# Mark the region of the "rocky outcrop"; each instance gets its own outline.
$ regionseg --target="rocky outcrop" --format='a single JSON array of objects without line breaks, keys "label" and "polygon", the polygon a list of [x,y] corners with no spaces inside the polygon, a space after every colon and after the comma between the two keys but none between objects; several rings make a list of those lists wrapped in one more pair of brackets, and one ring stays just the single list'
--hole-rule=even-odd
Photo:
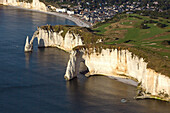
[{"label": "rocky outcrop", "polygon": [[[156,72],[153,68],[149,68],[150,63],[146,62],[146,57],[145,59],[140,56],[142,53],[137,49],[133,50],[133,54],[131,49],[125,47],[121,48],[116,46],[108,45],[100,44],[102,43],[96,44],[97,43],[103,41],[102,37],[96,37],[90,32],[88,32],[88,29],[84,28],[69,26],[52,26],[48,25],[44,26],[38,28],[38,29],[34,34],[32,38],[29,43],[29,39],[27,36],[25,47],[25,51],[32,51],[33,47],[33,42],[36,37],[38,40],[38,47],[57,47],[62,49],[66,51],[71,51],[71,52],[66,71],[65,76],[64,76],[66,80],[70,80],[76,77],[80,72],[81,63],[84,63],[87,69],[87,70],[83,72],[89,72],[84,75],[88,76],[95,75],[104,75],[112,77],[128,79],[132,79],[138,82],[139,94],[137,98],[154,98],[163,100],[170,101],[170,80],[169,76],[164,73],[170,72],[165,69],[160,73]],[[138,57],[136,52],[136,51],[138,52]],[[146,54],[143,56],[147,56]],[[167,65],[163,65],[164,67]]]},{"label": "rocky outcrop", "polygon": [[33,44],[30,44],[29,41],[29,37],[27,35],[25,46],[24,50],[26,51],[24,52],[31,52],[33,48]]},{"label": "rocky outcrop", "polygon": [[45,11],[46,13],[47,9],[46,5],[38,0],[0,0],[0,4],[13,6],[17,6],[22,8],[33,9],[41,11]]},{"label": "rocky outcrop", "polygon": [[154,98],[159,98],[168,101],[170,101],[170,78],[160,73],[155,72],[153,69],[147,68],[147,62],[144,61],[144,59],[132,54],[133,53],[127,50],[127,49],[123,50],[115,49],[103,49],[100,51],[96,51],[96,49],[89,48],[87,49],[83,48],[85,49],[76,49],[71,52],[70,59],[67,66],[65,77],[65,79],[69,80],[75,77],[76,77],[79,72],[80,63],[83,62],[87,67],[89,72],[85,75],[98,75],[114,76],[118,76],[122,77],[122,75],[132,78],[136,79],[139,84],[140,89],[141,89],[139,94],[143,97]]},{"label": "rocky outcrop", "polygon": [[[85,42],[83,38],[80,34],[76,33],[75,34],[73,30],[72,32],[72,29],[64,30],[57,30],[57,32],[54,28],[50,28],[48,29],[48,27],[53,27],[51,26],[44,26],[47,27],[47,29],[42,28],[40,27],[36,29],[39,29],[35,32],[34,33],[30,42],[27,40],[29,40],[28,37],[27,37],[25,45],[25,52],[32,51],[33,47],[33,42],[36,37],[38,40],[38,47],[57,47],[62,49],[66,51],[70,51],[75,47],[79,45],[83,45]],[[100,42],[101,39],[99,39],[95,41],[95,43]],[[58,28],[55,29],[60,29],[60,26],[53,26]],[[78,29],[78,28],[77,27],[75,33]]]}]

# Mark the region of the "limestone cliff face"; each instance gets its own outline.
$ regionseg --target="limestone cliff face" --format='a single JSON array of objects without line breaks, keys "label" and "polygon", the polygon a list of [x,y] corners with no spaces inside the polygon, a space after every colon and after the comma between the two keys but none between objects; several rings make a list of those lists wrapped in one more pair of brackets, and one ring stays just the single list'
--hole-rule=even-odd
[{"label": "limestone cliff face", "polygon": [[[70,58],[69,62],[68,63],[65,75],[65,79],[70,80],[75,77],[80,73],[79,68],[81,67],[80,63],[84,63],[87,68],[89,72],[86,74],[87,76],[92,75],[102,75],[126,78],[132,78],[136,80],[139,84],[140,91],[139,93],[145,98],[160,98],[167,101],[170,101],[170,78],[167,76],[157,72],[152,69],[148,68],[148,64],[143,58],[139,58],[138,56],[133,54],[127,49],[122,49],[114,47],[115,48],[113,49],[108,49],[110,48],[114,48],[111,46],[101,46],[101,44],[95,45],[92,43],[96,44],[102,40],[102,38],[96,37],[86,31],[85,34],[89,33],[87,34],[89,35],[83,35],[83,34],[85,30],[75,27],[51,26],[47,26],[39,27],[37,31],[35,32],[34,33],[32,38],[29,43],[29,39],[27,36],[25,47],[25,52],[30,51],[32,51],[33,47],[33,42],[36,37],[38,40],[38,47],[57,47],[62,49],[66,51],[71,51]],[[83,45],[88,44],[91,43],[90,45],[82,46],[79,45]],[[93,37],[94,41],[89,37]]]},{"label": "limestone cliff face", "polygon": [[46,30],[39,28],[38,29],[34,34],[30,42],[26,42],[28,41],[26,39],[25,49],[26,53],[28,51],[32,51],[31,45],[33,45],[33,41],[37,36],[38,42],[38,47],[57,47],[62,49],[66,51],[71,51],[72,49],[73,48],[79,45],[83,45],[83,41],[82,40],[80,35],[79,37],[79,35],[69,31],[66,32],[65,36],[60,35],[63,33],[63,30],[59,31],[61,32],[55,32],[51,30]]},{"label": "limestone cliff face", "polygon": [[43,11],[47,11],[47,9],[46,5],[38,0],[31,0],[33,1],[30,0],[32,2],[28,2],[29,0],[25,1],[27,0],[0,0],[0,4],[14,6],[16,6],[29,9],[33,9]]},{"label": "limestone cliff face", "polygon": [[73,48],[79,45],[83,45],[83,42],[81,38],[78,34],[73,33],[69,31],[68,30],[64,37],[61,35],[63,32],[63,30],[62,30],[59,32],[54,32],[51,30],[47,30],[39,29],[39,33],[37,37],[38,37],[38,46],[41,47],[56,47],[61,48],[67,51],[71,51],[72,49]]},{"label": "limestone cliff face", "polygon": [[73,50],[70,56],[70,59],[68,63],[66,72],[65,77],[68,81],[69,80],[75,77],[76,77],[79,72],[80,63],[83,62],[87,67],[89,71],[88,75],[93,75],[97,74],[110,76],[125,75],[137,79],[138,83],[140,83],[140,87],[142,88],[142,93],[146,95],[154,95],[154,96],[163,98],[166,100],[170,101],[170,97],[167,96],[170,95],[170,78],[160,73],[158,73],[151,69],[147,68],[147,64],[144,60],[143,58],[140,58],[134,55],[132,55],[132,53],[127,50],[109,49],[102,49],[101,53],[94,51],[96,50],[91,49],[85,50],[87,49],[76,49],[78,50]]}]

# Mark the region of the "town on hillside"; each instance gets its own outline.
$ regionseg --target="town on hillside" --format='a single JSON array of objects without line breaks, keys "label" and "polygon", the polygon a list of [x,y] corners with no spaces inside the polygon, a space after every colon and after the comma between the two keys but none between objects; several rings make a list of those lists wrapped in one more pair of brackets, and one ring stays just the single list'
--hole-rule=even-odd
[{"label": "town on hillside", "polygon": [[[165,13],[161,15],[165,17],[165,18],[169,18],[170,2],[170,0],[128,0],[91,0],[93,1],[87,0],[53,0],[53,2],[47,0],[46,2],[48,2],[52,4],[53,5],[48,5],[48,10],[51,11],[61,13],[65,13],[71,16],[75,16],[85,21],[91,23],[89,24],[93,25],[99,22],[104,22],[109,19],[113,18],[115,14],[127,12],[127,14],[136,12],[140,12],[142,15],[141,11],[144,11],[149,13],[149,11],[155,12],[155,14],[164,12]],[[53,4],[58,4],[56,5]]]}]

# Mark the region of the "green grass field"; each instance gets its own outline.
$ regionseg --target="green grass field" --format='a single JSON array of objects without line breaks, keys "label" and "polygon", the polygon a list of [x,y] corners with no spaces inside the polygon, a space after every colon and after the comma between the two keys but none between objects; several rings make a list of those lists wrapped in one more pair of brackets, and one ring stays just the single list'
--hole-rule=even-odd
[{"label": "green grass field", "polygon": [[104,24],[93,30],[99,31],[95,34],[100,34],[98,35],[104,34],[105,30],[106,31],[105,27],[107,27],[112,23],[108,23]]},{"label": "green grass field", "polygon": [[[132,46],[136,46],[149,49],[156,52],[164,57],[166,57],[170,58],[170,45],[163,45],[161,42],[165,40],[170,41],[170,24],[168,19],[164,19],[160,18],[156,19],[151,19],[150,17],[138,15],[139,14],[131,14],[115,23],[109,22],[104,24],[92,30],[97,31],[96,34],[101,34],[113,40],[105,43],[106,44],[124,44]],[[156,21],[156,23],[144,23],[146,24],[148,28],[146,29],[144,29],[140,28],[141,23],[145,21],[149,21],[150,20]],[[163,28],[158,27],[157,24],[158,23],[166,24],[167,26]],[[114,40],[116,38],[119,40]],[[123,33],[123,37],[122,35]]]},{"label": "green grass field", "polygon": [[[157,72],[163,73],[164,74],[168,76],[170,76],[170,20],[161,18],[155,19],[151,19],[151,18],[147,16],[143,16],[136,14],[131,14],[129,15],[123,14],[116,17],[118,17],[119,18],[114,18],[108,22],[101,24],[96,28],[93,29],[93,30],[95,34],[103,36],[105,40],[104,39],[103,47],[105,44],[106,48],[108,45],[113,46],[121,47],[130,48],[130,51],[136,55],[145,59],[148,63],[148,67],[155,70]],[[160,27],[159,25],[163,26],[164,27]]]}]

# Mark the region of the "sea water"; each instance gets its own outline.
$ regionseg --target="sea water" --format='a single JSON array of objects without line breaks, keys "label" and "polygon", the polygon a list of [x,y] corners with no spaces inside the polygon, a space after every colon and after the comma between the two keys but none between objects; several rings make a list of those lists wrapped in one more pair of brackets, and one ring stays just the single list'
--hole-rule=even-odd
[{"label": "sea water", "polygon": [[[67,64],[70,54],[56,48],[43,48],[37,49],[37,42],[35,39],[34,46],[34,51],[31,53],[24,53],[24,45],[27,34],[30,38],[38,26],[49,24],[53,25],[60,24],[76,25],[69,20],[51,15],[43,13],[30,11],[6,6],[0,6],[0,113],[105,113],[168,113],[170,110],[170,105],[169,103],[156,100],[134,100],[133,98],[136,94],[136,87],[122,83],[104,76],[94,76],[87,78],[80,74],[77,79],[74,79],[70,81],[65,81],[64,76]],[[127,101],[122,103],[122,99]]]}]

